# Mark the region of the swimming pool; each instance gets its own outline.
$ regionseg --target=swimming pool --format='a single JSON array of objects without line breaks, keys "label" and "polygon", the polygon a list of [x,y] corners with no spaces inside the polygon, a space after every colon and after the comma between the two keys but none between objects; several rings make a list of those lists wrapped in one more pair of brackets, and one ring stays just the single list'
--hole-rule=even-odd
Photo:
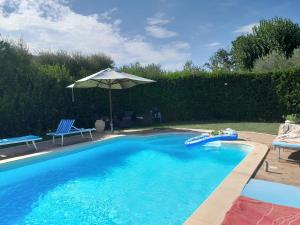
[{"label": "swimming pool", "polygon": [[121,137],[79,147],[73,150],[25,160],[0,167],[0,224],[28,224],[32,225],[49,224],[75,225],[82,224],[182,224],[190,215],[208,196],[232,170],[246,156],[250,149],[244,146],[229,144],[215,144],[204,146],[185,147],[184,141],[196,134],[186,133],[169,133],[146,136],[131,136]]}]

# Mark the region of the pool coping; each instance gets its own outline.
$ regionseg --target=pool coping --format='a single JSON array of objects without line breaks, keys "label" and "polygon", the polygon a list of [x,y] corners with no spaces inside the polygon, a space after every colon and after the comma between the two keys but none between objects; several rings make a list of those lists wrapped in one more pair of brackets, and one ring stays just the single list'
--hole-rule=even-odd
[{"label": "pool coping", "polygon": [[120,134],[112,134],[110,135],[105,137],[101,139],[90,141],[92,142],[86,142],[74,144],[66,146],[62,146],[57,148],[54,148],[51,150],[44,151],[32,153],[32,154],[23,155],[6,159],[4,159],[0,161],[0,165],[18,161],[22,160],[27,159],[33,158],[53,153],[59,153],[73,150],[73,148],[79,148],[82,146],[86,145],[100,142],[118,137],[124,136],[126,135]]},{"label": "pool coping", "polygon": [[209,196],[193,213],[184,223],[186,225],[220,225],[224,218],[226,213],[231,207],[233,203],[240,194],[245,186],[256,171],[266,155],[269,149],[267,145],[254,142],[246,141],[235,141],[233,142],[225,142],[228,143],[241,144],[251,146],[253,149],[249,153],[219,185]]},{"label": "pool coping", "polygon": [[[224,141],[224,143],[246,145],[252,147],[252,149],[249,153],[230,173],[209,196],[192,214],[184,223],[186,225],[220,225],[223,220],[226,213],[230,208],[234,201],[240,194],[246,184],[256,171],[266,155],[269,149],[267,145],[249,141]],[[62,147],[47,151],[39,152],[27,155],[15,157],[3,160],[0,161],[0,165],[6,164],[26,159],[33,158],[52,153],[56,153],[63,152],[86,145],[90,143],[96,143],[122,136],[131,136],[130,131],[126,134],[112,134],[106,137],[87,143],[86,142]],[[189,131],[198,132],[209,132],[209,130],[199,129],[190,129],[178,128],[175,132]],[[140,136],[163,133],[158,130],[155,131],[151,130],[151,132],[136,134]]]}]

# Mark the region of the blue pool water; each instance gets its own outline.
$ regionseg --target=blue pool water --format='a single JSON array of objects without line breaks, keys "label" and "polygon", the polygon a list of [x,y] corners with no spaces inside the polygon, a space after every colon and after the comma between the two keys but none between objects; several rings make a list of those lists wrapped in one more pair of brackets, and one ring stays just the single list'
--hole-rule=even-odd
[{"label": "blue pool water", "polygon": [[93,144],[89,144],[70,151],[48,155],[0,167],[0,224],[37,225],[46,224],[61,225],[130,224],[182,224],[230,172],[249,152],[248,148],[237,145],[224,145],[216,144],[205,146],[186,147],[183,142],[194,135],[189,133],[178,133],[143,136],[121,137]]}]

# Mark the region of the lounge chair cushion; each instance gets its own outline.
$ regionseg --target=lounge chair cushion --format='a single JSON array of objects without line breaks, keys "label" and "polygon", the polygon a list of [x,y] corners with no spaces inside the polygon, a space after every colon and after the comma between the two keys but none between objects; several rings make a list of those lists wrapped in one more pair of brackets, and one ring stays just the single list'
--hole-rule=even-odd
[{"label": "lounge chair cushion", "polygon": [[28,142],[40,140],[42,140],[42,138],[38,136],[32,135],[28,135],[26,136],[14,137],[12,138],[0,139],[0,145],[4,145],[17,143]]},{"label": "lounge chair cushion", "polygon": [[297,149],[295,150],[299,149],[300,151],[300,143],[295,143],[285,142],[277,141],[273,141],[272,144],[274,147],[279,147],[286,148]]},{"label": "lounge chair cushion", "polygon": [[251,198],[257,199],[258,200],[276,204],[288,206],[293,207],[300,208],[300,188],[294,186],[283,184],[267,181],[256,179],[251,179],[242,192],[241,195]]}]

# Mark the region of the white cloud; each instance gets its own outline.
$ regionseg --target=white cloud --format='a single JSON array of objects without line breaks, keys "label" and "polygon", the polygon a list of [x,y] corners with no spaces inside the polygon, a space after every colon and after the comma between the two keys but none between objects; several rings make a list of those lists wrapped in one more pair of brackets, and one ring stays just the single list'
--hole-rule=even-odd
[{"label": "white cloud", "polygon": [[150,35],[156,38],[168,38],[176,36],[177,34],[176,32],[169,30],[163,26],[168,24],[172,21],[171,20],[165,19],[163,19],[161,14],[159,14],[154,17],[148,18],[147,21],[147,25],[145,28],[145,29],[148,33]]},{"label": "white cloud", "polygon": [[147,19],[147,23],[150,25],[165,25],[171,22],[170,20],[166,19],[158,18],[162,16],[158,16],[156,17],[152,17]]},{"label": "white cloud", "polygon": [[168,30],[162,27],[158,26],[154,25],[156,26],[150,25],[152,26],[147,26],[145,29],[150,35],[156,38],[169,38],[177,35],[177,33],[173,31]]},{"label": "white cloud", "polygon": [[189,43],[185,42],[172,42],[170,45],[170,47],[177,49],[189,49],[190,47]]},{"label": "white cloud", "polygon": [[260,24],[258,23],[252,23],[250,24],[238,27],[234,32],[235,33],[252,33],[252,29],[254,26],[258,26]]},{"label": "white cloud", "polygon": [[[138,61],[143,64],[152,63],[159,63],[163,65],[168,65],[168,69],[173,67],[171,65],[177,66],[180,63],[186,61],[190,55],[187,51],[189,44],[184,42],[176,42],[166,45],[161,45],[155,46],[151,43],[146,41],[142,36],[133,36],[129,37],[122,34],[120,27],[121,19],[113,19],[111,14],[117,10],[113,9],[100,15],[95,14],[87,15],[83,15],[73,11],[65,0],[0,0],[0,33],[2,36],[17,39],[22,38],[28,43],[29,47],[32,51],[41,50],[50,50],[54,51],[63,49],[69,51],[79,51],[86,54],[102,52],[109,55],[115,60],[117,65],[125,64]],[[165,21],[154,21],[154,23],[162,24]]]},{"label": "white cloud", "polygon": [[111,9],[106,11],[100,14],[100,15],[103,19],[110,20],[112,19],[112,14],[118,10],[117,8],[113,8]]},{"label": "white cloud", "polygon": [[208,48],[215,48],[221,46],[222,44],[218,42],[213,42],[206,45]]}]

